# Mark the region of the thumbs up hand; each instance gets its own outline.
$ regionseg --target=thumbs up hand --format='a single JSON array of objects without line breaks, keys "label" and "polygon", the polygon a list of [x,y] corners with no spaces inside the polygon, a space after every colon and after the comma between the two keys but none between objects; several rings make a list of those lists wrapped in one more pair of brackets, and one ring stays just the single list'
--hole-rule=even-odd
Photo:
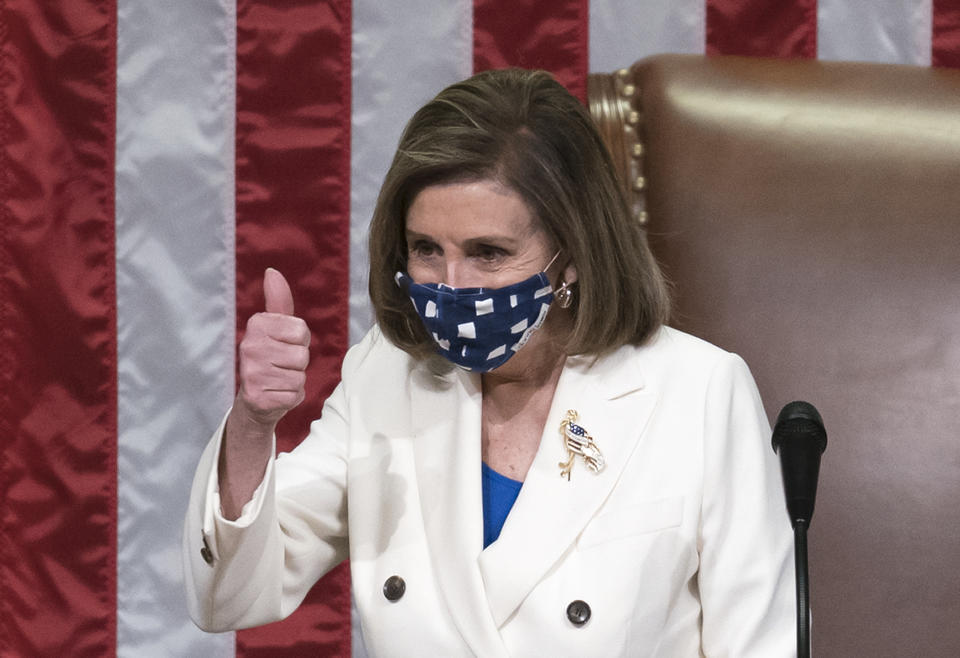
[{"label": "thumbs up hand", "polygon": [[309,362],[310,332],[305,322],[294,315],[293,297],[289,284],[279,271],[268,267],[264,275],[265,311],[254,315],[248,320],[246,332],[239,346],[240,385],[236,403],[244,408],[247,419],[272,432],[277,422],[291,409],[297,406],[305,397],[306,368]]}]

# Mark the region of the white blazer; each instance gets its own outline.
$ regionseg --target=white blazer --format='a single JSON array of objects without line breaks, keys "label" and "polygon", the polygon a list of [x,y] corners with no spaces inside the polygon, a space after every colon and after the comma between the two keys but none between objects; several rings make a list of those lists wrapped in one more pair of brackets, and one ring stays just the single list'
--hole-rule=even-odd
[{"label": "white blazer", "polygon": [[[354,596],[371,656],[737,656],[779,657],[796,655],[792,538],[767,420],[749,370],[739,357],[666,327],[647,346],[625,346],[605,358],[569,357],[562,373],[534,461],[498,540],[483,550],[481,486],[481,393],[479,376],[457,369],[439,375],[390,344],[376,328],[346,355],[341,380],[304,442],[268,465],[264,480],[238,522],[226,521],[220,514],[216,467],[222,426],[206,448],[197,471],[184,530],[183,547],[190,613],[201,629],[220,631],[268,623],[292,613],[318,578],[349,555]],[[605,469],[596,475],[578,457],[569,480],[561,478],[558,463],[567,459],[558,426],[571,408],[607,460]],[[383,585],[393,575],[404,579],[405,591],[397,601],[387,600]],[[570,620],[568,605],[585,601],[590,619],[579,625]]]}]

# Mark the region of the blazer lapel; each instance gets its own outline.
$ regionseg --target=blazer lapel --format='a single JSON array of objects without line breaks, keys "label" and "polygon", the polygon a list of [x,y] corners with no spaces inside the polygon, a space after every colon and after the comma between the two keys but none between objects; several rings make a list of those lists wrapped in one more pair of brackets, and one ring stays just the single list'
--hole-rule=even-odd
[{"label": "blazer lapel", "polygon": [[490,612],[477,560],[483,545],[480,431],[482,400],[479,376],[457,369],[443,375],[432,374],[425,363],[412,373],[411,403],[417,485],[431,560],[436,571],[439,589],[462,636],[475,654],[483,656],[507,656],[506,651]]},{"label": "blazer lapel", "polygon": [[[497,541],[484,550],[479,559],[480,570],[495,624],[500,628],[533,588],[568,549],[608,496],[637,444],[655,404],[655,393],[646,389],[635,360],[625,352],[631,348],[622,349],[597,361],[588,357],[570,357],[560,377],[538,450],[517,500],[508,517]],[[600,474],[589,471],[581,457],[576,457],[570,480],[561,477],[558,463],[566,460],[566,451],[558,429],[568,409],[579,412],[578,424],[591,434],[606,463]]]}]

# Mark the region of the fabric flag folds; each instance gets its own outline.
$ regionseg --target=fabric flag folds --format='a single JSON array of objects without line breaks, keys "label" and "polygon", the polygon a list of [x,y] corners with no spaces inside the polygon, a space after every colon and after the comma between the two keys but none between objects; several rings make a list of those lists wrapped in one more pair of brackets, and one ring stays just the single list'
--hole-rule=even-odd
[{"label": "fabric flag folds", "polygon": [[110,3],[87,0],[67,6],[2,5],[2,66],[0,187],[0,274],[3,283],[0,298],[0,503],[0,655],[41,655],[70,648],[82,655],[108,655],[115,645],[117,362],[115,299],[114,152],[115,24]]},{"label": "fabric flag folds", "polygon": [[405,119],[442,87],[481,69],[513,65],[546,68],[583,99],[588,71],[612,71],[654,52],[764,55],[960,67],[960,0],[556,0],[396,0],[219,0],[167,3],[144,0],[1,0],[0,9],[0,636],[0,656],[235,656],[364,655],[362,640],[351,618],[347,564],[325,577],[291,619],[262,628],[217,635],[202,634],[186,616],[179,551],[181,526],[194,464],[235,394],[235,347],[249,316],[262,308],[261,274],[268,265],[281,269],[291,282],[297,309],[313,330],[307,399],[278,428],[281,450],[295,445],[335,384],[342,354],[373,323],[366,297],[366,225]]}]

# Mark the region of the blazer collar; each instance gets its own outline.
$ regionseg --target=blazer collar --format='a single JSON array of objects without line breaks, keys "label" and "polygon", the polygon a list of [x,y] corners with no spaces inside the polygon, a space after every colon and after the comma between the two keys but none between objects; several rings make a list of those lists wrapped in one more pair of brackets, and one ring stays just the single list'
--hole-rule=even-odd
[{"label": "blazer collar", "polygon": [[[411,394],[417,484],[428,543],[440,588],[460,632],[475,653],[486,656],[507,655],[498,630],[547,571],[573,543],[611,491],[634,448],[652,410],[655,396],[647,390],[636,362],[630,358],[631,347],[625,347],[605,357],[568,357],[557,387],[538,450],[518,498],[496,542],[483,551],[480,430],[482,399],[479,376],[457,369],[443,375],[432,374],[424,364],[414,369]],[[561,477],[558,463],[567,457],[558,429],[564,416],[571,408],[579,413],[578,423],[593,436],[607,464],[599,474],[591,473],[577,456],[570,481]]]},{"label": "blazer collar", "polygon": [[[631,347],[625,347],[602,359],[582,357],[569,358],[558,384],[536,456],[528,472],[519,496],[506,521],[498,539],[483,552],[479,560],[486,593],[496,625],[500,627],[506,622],[527,595],[571,546],[611,492],[631,455],[654,407],[655,395],[646,388],[636,361],[630,357]],[[568,410],[578,411],[578,422],[592,437],[607,462],[600,474],[589,471],[581,457],[576,457],[569,481],[560,475],[559,463],[566,460],[567,452],[558,429]]]},{"label": "blazer collar", "polygon": [[483,548],[480,427],[482,404],[481,382],[478,375],[456,369],[444,375],[432,374],[426,362],[412,372],[411,404],[417,484],[430,555],[436,573],[437,583],[459,632],[476,655],[504,658],[508,655],[493,619],[485,594],[477,559]]}]

